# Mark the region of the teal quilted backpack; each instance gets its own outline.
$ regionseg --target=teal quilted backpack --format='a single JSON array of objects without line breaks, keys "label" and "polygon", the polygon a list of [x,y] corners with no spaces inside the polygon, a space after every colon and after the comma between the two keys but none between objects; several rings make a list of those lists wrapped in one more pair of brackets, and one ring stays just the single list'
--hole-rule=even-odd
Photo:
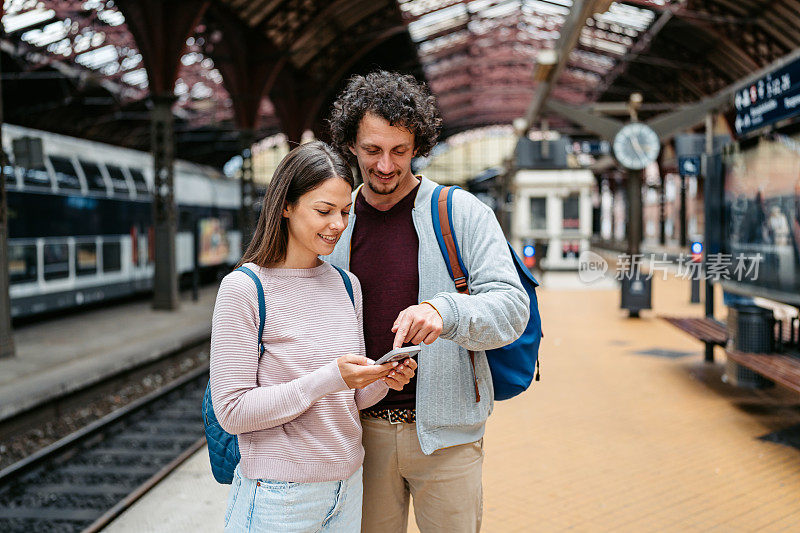
[{"label": "teal quilted backpack", "polygon": [[[214,412],[211,397],[209,381],[202,402],[202,411],[210,461],[212,472],[216,481],[222,484],[231,484],[234,471],[241,458],[237,437],[225,431],[220,425]],[[265,350],[262,340],[265,320],[265,302],[263,288],[256,274],[246,267],[240,267],[235,270],[246,273],[254,282],[257,289],[259,316],[258,347],[259,361]],[[332,265],[338,271],[342,278],[351,301],[354,306],[354,297],[351,281],[347,274],[340,268]]]}]

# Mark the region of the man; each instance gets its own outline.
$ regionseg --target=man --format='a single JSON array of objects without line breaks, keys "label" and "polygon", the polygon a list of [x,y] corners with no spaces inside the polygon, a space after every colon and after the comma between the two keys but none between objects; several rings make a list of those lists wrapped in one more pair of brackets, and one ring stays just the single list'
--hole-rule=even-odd
[{"label": "man", "polygon": [[[410,494],[414,499],[415,518],[421,531],[471,532],[480,530],[482,507],[483,426],[492,408],[493,389],[485,351],[513,342],[523,331],[529,317],[529,300],[519,281],[502,232],[491,210],[465,191],[456,190],[453,199],[453,226],[469,276],[470,295],[457,294],[435,238],[430,205],[435,183],[411,172],[411,158],[428,154],[436,141],[442,120],[426,87],[410,76],[380,71],[353,78],[334,104],[330,121],[332,138],[339,149],[356,159],[365,185],[356,190],[350,222],[328,260],[353,272],[360,280],[364,297],[364,327],[367,355],[374,359],[403,344],[425,344],[419,356],[417,376],[403,391],[390,391],[384,400],[362,414],[365,455],[362,532],[406,532]],[[474,368],[467,351],[475,351]]]}]

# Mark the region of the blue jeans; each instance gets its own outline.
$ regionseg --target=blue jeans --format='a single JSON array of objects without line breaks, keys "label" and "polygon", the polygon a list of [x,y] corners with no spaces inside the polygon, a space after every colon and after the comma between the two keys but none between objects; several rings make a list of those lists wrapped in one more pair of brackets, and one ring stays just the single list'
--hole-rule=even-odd
[{"label": "blue jeans", "polygon": [[362,468],[347,479],[342,481],[303,483],[260,479],[252,480],[242,476],[238,465],[235,470],[225,517],[225,532],[315,532],[324,531],[350,533],[360,533],[362,506]]}]

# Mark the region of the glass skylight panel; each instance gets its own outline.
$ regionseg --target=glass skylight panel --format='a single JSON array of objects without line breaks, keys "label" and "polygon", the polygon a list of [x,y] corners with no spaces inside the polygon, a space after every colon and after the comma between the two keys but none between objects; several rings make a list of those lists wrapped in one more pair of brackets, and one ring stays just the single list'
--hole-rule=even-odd
[{"label": "glass skylight panel", "polygon": [[181,63],[185,66],[189,66],[199,62],[203,60],[203,55],[197,52],[189,52],[191,53],[184,54],[181,58]]},{"label": "glass skylight panel", "polygon": [[613,68],[616,63],[612,58],[601,54],[597,54],[586,50],[575,49],[571,52],[570,57],[574,58],[583,63],[596,66],[600,69],[608,69]]},{"label": "glass skylight panel", "polygon": [[128,84],[134,86],[144,89],[148,87],[148,80],[146,70],[143,68],[141,68],[136,70],[125,73],[122,77],[123,82]]},{"label": "glass skylight panel", "polygon": [[1,19],[6,33],[12,33],[37,24],[53,19],[55,16],[55,10],[42,8],[18,14],[14,14],[8,13]]},{"label": "glass skylight panel", "polygon": [[77,55],[75,59],[76,62],[88,68],[95,70],[109,62],[118,60],[119,56],[115,46],[111,45],[107,45],[102,47]]},{"label": "glass skylight panel", "polygon": [[424,41],[419,44],[419,51],[422,55],[435,53],[447,48],[450,47],[467,42],[469,34],[469,31],[465,30],[460,30],[444,36],[433,39],[428,41]]},{"label": "glass skylight panel", "polygon": [[4,13],[7,15],[11,15],[16,14],[25,9],[35,8],[37,4],[37,0],[6,0],[3,2],[4,8]]},{"label": "glass skylight panel", "polygon": [[195,99],[202,99],[210,97],[213,93],[213,90],[202,82],[198,82],[193,85],[190,91],[191,97]]},{"label": "glass skylight panel", "polygon": [[79,54],[88,50],[91,48],[95,48],[101,45],[105,40],[105,34],[98,32],[93,34],[90,30],[76,36],[73,41],[73,49],[76,54]]},{"label": "glass skylight panel", "polygon": [[[477,13],[498,3],[497,0],[473,0],[467,4],[467,8],[470,13]],[[519,6],[520,0],[505,0],[508,1],[512,1]]]},{"label": "glass skylight panel", "polygon": [[595,35],[590,31],[584,28],[579,39],[580,44],[587,47],[619,55],[623,55],[627,52],[628,48],[626,45],[609,41],[601,38]]},{"label": "glass skylight panel", "polygon": [[47,51],[52,54],[57,55],[62,55],[66,57],[72,54],[71,40],[68,37],[59,41],[51,44],[47,46]]},{"label": "glass skylight panel", "polygon": [[465,6],[462,4],[458,4],[426,15],[408,25],[408,31],[414,41],[417,42],[421,41],[432,35],[466,23],[468,18]]},{"label": "glass skylight panel", "polygon": [[649,10],[621,4],[614,2],[606,13],[595,15],[593,19],[611,24],[618,24],[624,27],[634,29],[640,32],[646,30],[652,22],[654,18],[653,12]]},{"label": "glass skylight panel", "polygon": [[100,73],[106,76],[111,76],[115,74],[120,71],[120,65],[115,61],[111,61],[102,66],[98,69]]},{"label": "glass skylight panel", "polygon": [[119,11],[106,8],[98,12],[98,18],[110,26],[118,26],[124,23],[125,21],[124,15]]},{"label": "glass skylight panel", "polygon": [[565,17],[570,13],[570,8],[565,6],[539,0],[526,0],[522,7],[523,12],[543,14],[560,15]]},{"label": "glass skylight panel", "polygon": [[516,0],[511,1],[507,1],[484,9],[477,13],[475,13],[482,17],[491,18],[496,18],[505,17],[520,12],[520,3]]},{"label": "glass skylight panel", "polygon": [[602,82],[602,77],[597,73],[584,70],[576,68],[565,68],[565,73],[572,77],[576,78],[584,82],[591,84],[596,84]]},{"label": "glass skylight panel", "polygon": [[21,40],[38,47],[44,47],[63,39],[68,35],[70,27],[70,23],[63,21],[60,21],[49,24],[41,29],[27,31],[21,35]]},{"label": "glass skylight panel", "polygon": [[459,2],[461,0],[402,0],[398,1],[401,11],[413,17],[417,17],[426,13],[446,7]]},{"label": "glass skylight panel", "polygon": [[622,44],[629,48],[635,42],[628,36],[609,31],[602,30],[598,28],[583,28],[582,32],[591,34],[593,38],[605,40],[610,42]]},{"label": "glass skylight panel", "polygon": [[526,27],[525,30],[530,36],[537,40],[542,41],[553,41],[557,40],[560,36],[560,32],[556,30],[544,30],[537,28]]},{"label": "glass skylight panel", "polygon": [[141,53],[135,52],[128,56],[124,58],[121,62],[121,68],[126,71],[130,70],[138,66],[143,59]]},{"label": "glass skylight panel", "polygon": [[189,88],[187,84],[180,78],[178,78],[175,83],[174,88],[174,94],[179,97],[182,97],[188,94]]},{"label": "glass skylight panel", "polygon": [[222,85],[223,79],[221,73],[215,68],[214,68],[207,71],[206,75],[207,79],[212,81],[218,85]]}]

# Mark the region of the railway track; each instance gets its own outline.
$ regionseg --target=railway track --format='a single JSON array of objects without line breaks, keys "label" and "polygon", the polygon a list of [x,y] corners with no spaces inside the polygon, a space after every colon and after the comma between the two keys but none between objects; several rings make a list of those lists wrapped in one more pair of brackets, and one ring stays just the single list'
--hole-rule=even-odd
[{"label": "railway track", "polygon": [[204,444],[201,400],[208,378],[208,366],[204,365],[190,372],[166,387],[141,398],[71,435],[0,471],[0,532],[49,532],[98,531]]}]

